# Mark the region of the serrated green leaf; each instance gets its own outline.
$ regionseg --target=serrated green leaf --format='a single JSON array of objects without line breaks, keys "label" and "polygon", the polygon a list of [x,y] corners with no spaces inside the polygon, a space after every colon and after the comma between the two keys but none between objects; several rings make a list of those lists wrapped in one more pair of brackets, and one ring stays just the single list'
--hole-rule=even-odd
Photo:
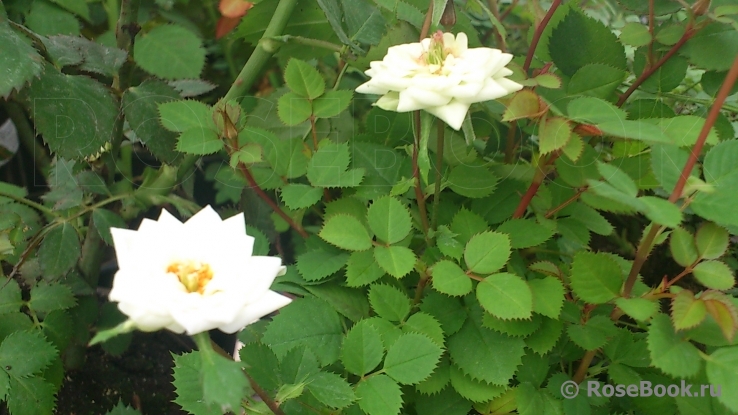
[{"label": "serrated green leaf", "polygon": [[[285,363],[281,365],[275,354],[264,344],[255,342],[244,345],[239,351],[240,360],[248,366],[248,374],[263,388],[270,391],[274,390],[280,385],[280,381],[278,368],[284,370]],[[309,350],[303,346],[299,346],[289,351],[283,361],[288,359],[294,352],[305,351],[309,352]],[[287,376],[286,382],[293,382],[297,379]],[[315,360],[315,369],[317,372],[317,362]]]},{"label": "serrated green leaf", "polygon": [[704,320],[707,312],[705,302],[701,299],[696,299],[691,291],[685,289],[681,291],[673,298],[671,306],[671,315],[674,327],[677,331],[691,328],[696,326]]},{"label": "serrated green leaf", "polygon": [[658,311],[658,303],[644,298],[616,298],[615,305],[628,315],[638,321],[646,321]]},{"label": "serrated green leaf", "polygon": [[594,316],[584,324],[575,324],[568,326],[567,333],[572,342],[586,350],[595,350],[601,347],[607,342],[608,338],[613,336],[618,332],[613,321],[604,316]]},{"label": "serrated green leaf", "polygon": [[323,195],[323,190],[319,188],[315,188],[305,184],[292,183],[282,188],[281,197],[286,206],[292,210],[295,210],[310,207],[320,201]]},{"label": "serrated green leaf", "polygon": [[279,364],[280,371],[279,375],[272,370],[271,377],[275,380],[275,385],[279,385],[280,377],[282,382],[294,384],[305,382],[311,376],[319,372],[319,364],[315,355],[308,347],[300,346],[289,351]]},{"label": "serrated green leaf", "polygon": [[351,404],[356,398],[352,389],[348,382],[339,375],[334,373],[326,372],[320,372],[310,377],[307,388],[316,399],[322,403],[332,408],[343,408]]},{"label": "serrated green leaf", "polygon": [[452,365],[450,368],[450,381],[452,386],[457,393],[463,397],[474,402],[487,402],[501,395],[507,388],[507,386],[503,386],[491,384],[473,379],[469,376],[465,374],[456,366]]},{"label": "serrated green leaf", "polygon": [[599,123],[596,126],[607,135],[617,137],[642,141],[651,144],[672,144],[672,139],[664,133],[662,129],[652,123],[641,120],[623,120],[619,121],[610,121]]},{"label": "serrated green leaf", "polygon": [[448,177],[448,184],[450,189],[456,193],[471,198],[480,198],[488,196],[495,190],[499,178],[484,166],[470,166],[465,164],[461,164],[453,168]]},{"label": "serrated green leaf", "polygon": [[121,228],[126,228],[127,226],[121,217],[117,214],[109,210],[100,208],[93,211],[92,216],[95,229],[106,244],[110,245],[114,244],[112,238],[110,231],[110,227]]},{"label": "serrated green leaf", "polygon": [[464,246],[456,239],[456,235],[445,225],[440,225],[436,230],[436,245],[443,255],[453,258],[458,261],[463,256]]},{"label": "serrated green leaf", "polygon": [[142,415],[138,410],[131,407],[127,405],[123,404],[122,400],[119,399],[118,403],[108,412],[104,415]]},{"label": "serrated green leaf", "polygon": [[137,34],[134,44],[134,59],[141,68],[154,75],[166,79],[176,79],[199,78],[205,64],[205,58],[206,52],[203,46],[202,40],[191,31],[180,26],[170,24],[158,26],[147,32],[141,32]]},{"label": "serrated green leaf", "polygon": [[31,289],[31,298],[28,305],[31,309],[38,313],[43,313],[70,308],[76,305],[76,301],[71,290],[68,286],[61,284],[52,284],[45,285],[37,285]]},{"label": "serrated green leaf", "polygon": [[663,314],[658,314],[652,318],[648,333],[648,347],[653,365],[669,375],[679,377],[689,377],[695,375],[700,370],[702,363],[698,349],[675,332],[668,317]]},{"label": "serrated green leaf", "polygon": [[347,143],[329,144],[322,147],[315,153],[309,163],[307,170],[307,176],[310,182],[313,186],[324,187],[343,187],[342,182],[353,179],[354,170],[346,171],[350,162],[350,158],[349,149]]},{"label": "serrated green leaf", "polygon": [[673,259],[680,265],[686,267],[695,263],[698,259],[698,255],[697,248],[691,233],[683,228],[676,228],[672,230],[670,237],[670,249]]},{"label": "serrated green leaf", "polygon": [[364,291],[334,284],[324,284],[322,285],[306,285],[304,288],[317,297],[326,301],[337,311],[351,321],[356,322],[369,317],[370,305],[368,300]]},{"label": "serrated green leaf", "polygon": [[37,373],[47,367],[58,354],[54,346],[43,337],[39,331],[17,331],[7,336],[0,345],[0,367],[14,379],[27,377]]},{"label": "serrated green leaf", "polygon": [[730,59],[723,59],[728,56],[736,56],[738,53],[738,32],[728,24],[714,22],[705,27],[687,41],[680,50],[680,54],[687,57],[692,64],[702,69],[710,70],[725,71],[730,68]]},{"label": "serrated green leaf", "polygon": [[288,92],[281,96],[278,101],[278,114],[280,119],[288,126],[295,126],[309,119],[312,113],[312,109],[311,102],[306,98],[292,92]]},{"label": "serrated green leaf", "polygon": [[516,376],[520,382],[527,382],[531,384],[535,387],[540,387],[541,385],[548,376],[550,368],[548,358],[528,351],[522,359],[522,364]]},{"label": "serrated green leaf", "polygon": [[532,295],[532,299],[533,311],[544,316],[552,318],[558,318],[562,308],[564,299],[564,287],[560,280],[550,276],[540,279],[534,279],[527,281],[527,283]]},{"label": "serrated green leaf", "polygon": [[563,181],[567,184],[574,187],[580,187],[586,184],[590,180],[595,180],[599,178],[596,161],[598,159],[598,155],[592,147],[585,145],[581,155],[575,162],[566,156],[559,157],[555,162],[557,170]]},{"label": "serrated green leaf", "polygon": [[525,319],[531,317],[533,306],[531,291],[526,282],[516,275],[508,273],[499,273],[488,276],[477,285],[476,294],[477,298],[484,309],[491,314],[499,318],[506,319]]},{"label": "serrated green leaf", "polygon": [[470,278],[458,265],[451,261],[447,260],[443,260],[436,263],[431,270],[433,288],[442,293],[453,296],[460,296],[468,294],[472,288],[472,283]]},{"label": "serrated green leaf", "polygon": [[[734,346],[719,349],[711,354],[707,359],[706,368],[707,377],[712,385],[718,385],[725,390],[731,390],[738,386],[738,347]],[[720,393],[717,399],[732,411],[738,411],[738,398],[733,394],[729,394]]]},{"label": "serrated green leaf", "polygon": [[[389,147],[371,142],[352,141],[352,162],[354,167],[364,169],[366,173],[361,187],[356,189],[356,196],[372,200],[388,194],[396,196],[404,194],[412,185],[412,178],[403,180],[401,172],[407,165],[408,158]],[[404,191],[399,191],[397,187],[408,186]]]},{"label": "serrated green leaf", "polygon": [[309,251],[298,256],[296,266],[301,275],[308,281],[318,281],[331,275],[341,269],[348,261],[349,255],[344,253],[336,255],[336,253],[319,250]]},{"label": "serrated green leaf", "polygon": [[71,224],[65,222],[60,225],[56,226],[48,232],[41,243],[38,253],[41,267],[46,277],[58,277],[63,275],[74,267],[81,253],[81,248],[77,232]]},{"label": "serrated green leaf", "polygon": [[297,299],[287,306],[281,309],[279,314],[272,320],[262,338],[263,343],[268,345],[279,357],[284,356],[289,350],[300,345],[304,345],[310,348],[319,360],[322,366],[328,365],[338,359],[343,333],[343,329],[340,318],[334,309],[323,300],[315,299]]},{"label": "serrated green leaf", "polygon": [[532,118],[538,116],[541,112],[539,96],[533,91],[528,89],[524,89],[515,93],[506,108],[502,118],[503,121],[512,121],[524,118]]},{"label": "serrated green leaf", "polygon": [[429,377],[415,386],[416,390],[420,393],[426,395],[431,395],[436,394],[442,390],[450,382],[450,363],[447,355],[444,354],[430,377]]},{"label": "serrated green leaf", "polygon": [[425,295],[420,307],[421,311],[427,313],[437,319],[441,324],[442,328],[447,336],[452,335],[460,329],[467,317],[467,310],[462,305],[460,300],[431,291]]},{"label": "serrated green leaf", "polygon": [[488,223],[481,217],[463,207],[454,217],[449,228],[454,234],[459,235],[455,238],[462,244],[466,245],[472,237],[476,234],[484,232],[488,230]]},{"label": "serrated green leaf", "polygon": [[572,265],[571,278],[571,286],[577,296],[584,301],[593,304],[599,304],[607,302],[611,300],[619,295],[623,279],[620,268],[617,263],[608,256],[600,253],[580,252],[575,255]]},{"label": "serrated green leaf", "polygon": [[425,415],[464,415],[469,413],[472,409],[472,402],[464,398],[451,387],[446,387],[439,393],[419,400],[416,404],[416,411]]},{"label": "serrated green leaf", "polygon": [[582,12],[572,8],[558,25],[553,29],[548,46],[551,57],[556,65],[566,76],[573,76],[577,70],[588,64],[597,63],[607,64],[618,69],[626,69],[626,61],[623,47],[609,28],[600,22],[587,16]]},{"label": "serrated green leaf", "polygon": [[399,385],[389,377],[383,373],[363,380],[357,384],[355,391],[359,406],[367,415],[394,415],[399,414],[402,403],[402,393]]},{"label": "serrated green leaf", "polygon": [[276,137],[272,132],[247,126],[239,134],[239,142],[244,137],[261,145],[265,157],[276,173],[287,178],[294,178],[302,176],[306,174],[308,163],[308,159],[303,152],[303,144],[302,137],[297,137],[283,140]]},{"label": "serrated green leaf", "polygon": [[324,94],[325,89],[325,83],[317,70],[305,62],[298,59],[291,59],[286,66],[284,74],[286,84],[295,94],[313,100]]},{"label": "serrated green leaf", "polygon": [[510,245],[510,241],[507,235],[495,232],[485,232],[476,235],[471,238],[467,244],[464,253],[465,262],[470,271],[483,274],[489,274],[498,270],[506,264],[511,254]]},{"label": "serrated green leaf", "polygon": [[241,407],[241,402],[248,386],[248,381],[243,372],[240,364],[212,352],[211,359],[202,359],[202,372],[203,394],[204,399],[207,404],[213,404],[222,410],[236,410]]},{"label": "serrated green leaf", "polygon": [[388,349],[383,368],[384,372],[393,379],[402,384],[416,384],[428,377],[436,366],[442,353],[442,348],[425,335],[414,333],[406,333],[399,337],[392,346]]},{"label": "serrated green leaf", "polygon": [[624,44],[636,47],[645,46],[651,42],[651,35],[647,26],[638,22],[629,22],[621,29],[620,40]]},{"label": "serrated green leaf", "polygon": [[9,384],[11,392],[8,396],[7,405],[13,415],[28,415],[51,414],[54,408],[54,402],[55,386],[40,377],[31,377],[25,378],[15,377],[11,377]]},{"label": "serrated green leaf", "polygon": [[201,79],[184,79],[180,80],[175,80],[167,82],[167,84],[179,93],[183,97],[193,97],[201,95],[211,91],[217,87],[215,84]]},{"label": "serrated green leaf", "polygon": [[465,374],[469,375],[474,379],[497,385],[506,385],[514,374],[524,354],[524,343],[522,339],[510,337],[485,328],[478,324],[472,319],[467,319],[461,329],[447,340],[447,346],[451,359]]},{"label": "serrated green leaf", "polygon": [[616,189],[629,197],[635,197],[638,192],[638,188],[634,181],[624,172],[615,166],[606,163],[598,162],[597,165],[598,170],[603,178]]},{"label": "serrated green leaf", "polygon": [[553,230],[547,227],[541,225],[532,220],[524,219],[511,219],[501,224],[496,230],[496,232],[509,234],[511,249],[521,249],[540,245],[553,236]]},{"label": "serrated green leaf", "polygon": [[341,214],[333,216],[326,220],[319,234],[320,237],[326,241],[343,249],[354,251],[362,251],[371,248],[372,244],[372,239],[365,227],[359,220],[352,216]]},{"label": "serrated green leaf", "polygon": [[560,337],[563,330],[563,321],[548,318],[544,318],[539,329],[525,339],[526,345],[537,354],[542,355],[548,353],[555,345]]},{"label": "serrated green leaf", "polygon": [[356,287],[369,284],[381,278],[385,273],[380,267],[375,260],[373,251],[369,250],[365,251],[352,252],[346,266],[347,285],[350,287]]},{"label": "serrated green leaf", "polygon": [[[703,129],[705,122],[704,118],[694,115],[682,115],[669,118],[652,119],[664,132],[671,140],[673,144],[682,147],[691,147],[696,143],[699,133]],[[718,135],[714,127],[709,130],[705,143],[712,145],[717,144],[719,139]]]},{"label": "serrated green leaf", "polygon": [[177,397],[174,401],[181,406],[185,410],[193,414],[212,415],[219,415],[223,413],[214,406],[210,406],[205,403],[203,396],[203,388],[201,378],[201,361],[200,356],[196,351],[181,355],[174,355],[173,383]]},{"label": "serrated green leaf", "polygon": [[705,259],[716,259],[722,256],[727,250],[729,242],[729,235],[726,229],[711,222],[704,222],[697,231],[695,238],[696,247],[699,257]]},{"label": "serrated green leaf", "polygon": [[176,150],[185,153],[199,155],[205,155],[215,153],[221,150],[224,145],[217,133],[213,129],[198,127],[194,127],[184,131],[178,138]]},{"label": "serrated green leaf", "polygon": [[25,19],[25,25],[34,32],[39,35],[48,36],[61,34],[72,35],[80,35],[80,26],[79,22],[72,13],[70,13],[58,6],[46,1],[40,1],[38,2],[33,2],[30,9]]},{"label": "serrated green leaf", "polygon": [[317,118],[330,118],[335,117],[347,109],[353,97],[353,92],[348,90],[339,90],[335,91],[329,91],[324,94],[312,102],[312,113]]},{"label": "serrated green leaf", "polygon": [[21,296],[21,290],[17,282],[13,278],[8,280],[4,281],[0,287],[0,315],[11,313],[17,313],[24,304],[24,302]]},{"label": "serrated green leaf", "polygon": [[735,285],[735,279],[732,271],[724,262],[718,261],[702,261],[693,268],[693,275],[701,284],[708,288],[718,290],[727,290],[731,288]]},{"label": "serrated green leaf", "polygon": [[380,267],[389,274],[398,279],[403,277],[413,270],[416,260],[414,252],[408,248],[401,246],[376,246],[374,249],[374,257]]},{"label": "serrated green leaf", "polygon": [[374,201],[367,211],[367,218],[369,226],[379,240],[389,244],[397,243],[406,237],[410,232],[412,226],[410,214],[405,205],[394,197],[387,196]]},{"label": "serrated green leaf", "polygon": [[[152,154],[162,161],[172,163],[179,154],[175,151],[176,139],[176,134],[166,129],[162,123],[157,120],[160,114],[158,105],[181,98],[176,91],[161,81],[149,79],[137,86],[128,88],[123,95],[121,105],[130,128]],[[178,117],[174,124],[182,128],[181,123],[190,120],[189,114],[185,113],[186,120],[180,120],[176,105],[167,112],[167,116]],[[209,111],[206,111],[206,116],[209,117]],[[189,103],[198,101],[183,101]]]},{"label": "serrated green leaf", "polygon": [[391,321],[403,321],[410,311],[410,299],[403,293],[396,288],[391,286],[378,284],[370,286],[369,295],[369,300],[373,309],[379,316]]},{"label": "serrated green leaf", "polygon": [[571,126],[566,119],[559,117],[552,117],[554,118],[549,118],[542,122],[539,129],[539,151],[543,154],[548,154],[565,146],[571,138],[572,130]]},{"label": "serrated green leaf", "polygon": [[194,128],[210,129],[215,131],[216,129],[212,116],[212,111],[209,106],[199,101],[189,100],[178,100],[180,101],[164,102],[159,104],[158,107],[161,125],[169,131],[181,133]]},{"label": "serrated green leaf", "polygon": [[262,161],[262,149],[259,144],[250,143],[241,147],[236,151],[231,154],[230,159],[229,165],[233,168],[237,168],[238,164],[242,163],[248,166]]},{"label": "serrated green leaf", "polygon": [[530,319],[514,320],[504,320],[489,314],[485,313],[482,320],[482,326],[513,337],[522,337],[530,335],[535,332],[540,328],[542,321],[542,317],[534,313]]},{"label": "serrated green leaf", "polygon": [[408,318],[402,326],[403,332],[408,333],[414,332],[415,333],[419,333],[427,336],[439,346],[443,348],[444,342],[444,333],[439,321],[429,314],[418,312]]},{"label": "serrated green leaf", "polygon": [[0,58],[0,69],[4,75],[0,81],[0,96],[7,99],[13,90],[19,90],[28,82],[40,74],[43,68],[43,60],[36,50],[32,46],[29,40],[13,31],[5,20],[0,23],[0,41],[3,45],[3,52]]},{"label": "serrated green leaf", "polygon": [[616,122],[627,118],[626,112],[610,103],[604,100],[592,97],[582,97],[571,100],[567,106],[567,114],[573,120],[582,123],[594,124],[611,121]]},{"label": "serrated green leaf", "polygon": [[79,69],[87,72],[91,72],[110,77],[116,75],[121,67],[126,61],[128,54],[123,50],[113,47],[108,47],[94,42],[82,37],[59,35],[42,40],[58,66],[77,65]]},{"label": "serrated green leaf", "polygon": [[341,360],[346,370],[356,375],[363,376],[376,368],[381,361],[384,355],[384,349],[380,335],[374,327],[370,324],[368,320],[362,320],[353,327],[347,334],[343,342],[341,352]]},{"label": "serrated green leaf", "polygon": [[642,196],[637,199],[646,206],[645,215],[654,222],[661,225],[673,228],[679,226],[683,219],[682,211],[678,206],[665,199],[653,196]]},{"label": "serrated green leaf", "polygon": [[74,323],[69,313],[61,310],[57,310],[47,314],[42,323],[43,333],[46,338],[59,350],[65,350],[69,343],[73,334],[73,325]]}]

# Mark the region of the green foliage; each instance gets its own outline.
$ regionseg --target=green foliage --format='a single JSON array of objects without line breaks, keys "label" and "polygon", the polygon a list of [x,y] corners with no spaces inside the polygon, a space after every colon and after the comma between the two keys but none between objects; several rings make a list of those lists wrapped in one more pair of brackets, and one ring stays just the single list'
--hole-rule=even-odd
[{"label": "green foliage", "polygon": [[383,369],[385,373],[399,383],[404,384],[416,384],[427,378],[433,371],[442,353],[442,349],[428,337],[417,333],[408,333],[400,336],[388,350],[384,363]]},{"label": "green foliage", "polygon": [[23,86],[41,73],[43,66],[41,57],[35,49],[30,45],[30,41],[19,34],[12,30],[7,21],[0,20],[0,40],[4,46],[4,51],[0,60],[0,68],[2,68],[4,75],[2,80],[0,80],[0,96],[7,98],[14,90],[20,90]]},{"label": "green foliage", "polygon": [[189,30],[181,26],[175,25],[160,25],[149,31],[139,33],[135,38],[134,59],[141,68],[154,75],[166,79],[175,79],[198,78],[204,67],[206,52],[202,44],[202,40]]}]

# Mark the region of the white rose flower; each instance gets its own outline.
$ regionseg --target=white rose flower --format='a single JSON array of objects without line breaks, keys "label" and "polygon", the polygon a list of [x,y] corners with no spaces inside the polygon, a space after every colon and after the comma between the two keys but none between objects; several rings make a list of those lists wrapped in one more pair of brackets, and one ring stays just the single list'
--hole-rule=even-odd
[{"label": "white rose flower", "polygon": [[278,257],[252,256],[254,238],[246,234],[243,213],[222,221],[211,206],[207,206],[183,224],[163,209],[157,222],[145,218],[137,231],[111,228],[119,267],[109,297],[139,330],[153,331],[165,328],[178,333],[186,332],[191,335],[217,328],[227,333],[233,333],[291,302],[289,298],[269,290],[274,279],[286,271]]},{"label": "white rose flower", "polygon": [[390,47],[383,61],[371,61],[370,68],[365,73],[372,78],[355,90],[360,93],[384,95],[374,104],[385,110],[401,112],[425,110],[441,119],[454,129],[459,130],[471,104],[499,98],[522,89],[522,85],[505,78],[514,72],[505,67],[511,60],[513,56],[492,48],[467,48],[468,39],[465,33],[453,34],[440,32],[418,43],[403,44]]}]

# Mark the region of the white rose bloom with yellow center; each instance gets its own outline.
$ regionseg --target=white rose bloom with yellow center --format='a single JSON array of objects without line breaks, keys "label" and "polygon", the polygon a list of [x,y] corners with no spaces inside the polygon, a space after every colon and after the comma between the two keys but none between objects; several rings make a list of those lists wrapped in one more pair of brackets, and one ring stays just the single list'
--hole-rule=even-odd
[{"label": "white rose bloom with yellow center", "polygon": [[145,218],[137,231],[111,228],[119,267],[109,297],[139,330],[153,331],[165,328],[180,333],[195,334],[216,328],[227,333],[233,333],[288,304],[292,300],[269,289],[274,279],[286,271],[278,257],[252,256],[254,238],[246,234],[243,213],[223,221],[211,207],[207,206],[183,224],[163,209],[157,222]]},{"label": "white rose bloom with yellow center", "polygon": [[514,56],[492,48],[467,48],[468,39],[465,33],[452,34],[439,32],[421,42],[393,46],[389,48],[387,54],[382,61],[373,61],[365,73],[372,78],[355,90],[360,93],[383,95],[375,104],[385,110],[403,112],[425,110],[441,119],[454,129],[459,130],[472,103],[496,99],[522,89],[522,85],[505,78],[513,73],[506,66]]}]

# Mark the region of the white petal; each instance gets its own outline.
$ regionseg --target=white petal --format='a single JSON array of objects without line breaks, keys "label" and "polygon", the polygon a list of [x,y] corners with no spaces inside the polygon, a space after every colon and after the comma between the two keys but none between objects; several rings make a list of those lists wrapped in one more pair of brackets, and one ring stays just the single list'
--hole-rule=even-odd
[{"label": "white petal", "polygon": [[483,87],[483,83],[463,83],[450,88],[449,87],[448,92],[449,96],[453,96],[454,98],[463,100],[473,98],[477,96]]},{"label": "white petal", "polygon": [[375,104],[378,107],[387,111],[398,111],[399,97],[399,93],[393,91],[388,93],[381,97]]},{"label": "white petal", "polygon": [[414,87],[410,87],[404,91],[400,91],[400,101],[398,107],[398,111],[402,112],[415,110],[435,106],[441,106],[446,104],[451,101],[451,97],[442,93]]},{"label": "white petal", "polygon": [[496,79],[496,82],[509,93],[517,92],[518,91],[524,88],[523,87],[523,86],[513,81],[506,78],[499,78],[501,79]]},{"label": "white petal", "polygon": [[371,80],[370,80],[356,88],[356,92],[364,94],[374,94],[379,95],[387,93],[390,90],[383,85],[379,85]]},{"label": "white petal", "polygon": [[130,264],[135,264],[137,259],[134,252],[136,244],[136,240],[137,232],[130,229],[110,228],[111,235],[114,243],[118,265],[121,268]]},{"label": "white petal", "polygon": [[285,306],[291,302],[291,299],[272,291],[267,291],[257,302],[253,303],[241,310],[238,316],[233,321],[218,327],[221,331],[228,333],[233,333],[240,330],[244,327],[257,321],[262,317],[271,313]]},{"label": "white petal", "polygon": [[476,97],[469,99],[464,101],[469,103],[480,102],[491,100],[499,98],[508,94],[508,91],[497,82],[492,79],[488,79],[484,84],[482,88]]},{"label": "white petal", "polygon": [[426,108],[427,111],[444,121],[452,128],[458,131],[461,127],[470,105],[453,99],[449,104],[443,106]]}]

